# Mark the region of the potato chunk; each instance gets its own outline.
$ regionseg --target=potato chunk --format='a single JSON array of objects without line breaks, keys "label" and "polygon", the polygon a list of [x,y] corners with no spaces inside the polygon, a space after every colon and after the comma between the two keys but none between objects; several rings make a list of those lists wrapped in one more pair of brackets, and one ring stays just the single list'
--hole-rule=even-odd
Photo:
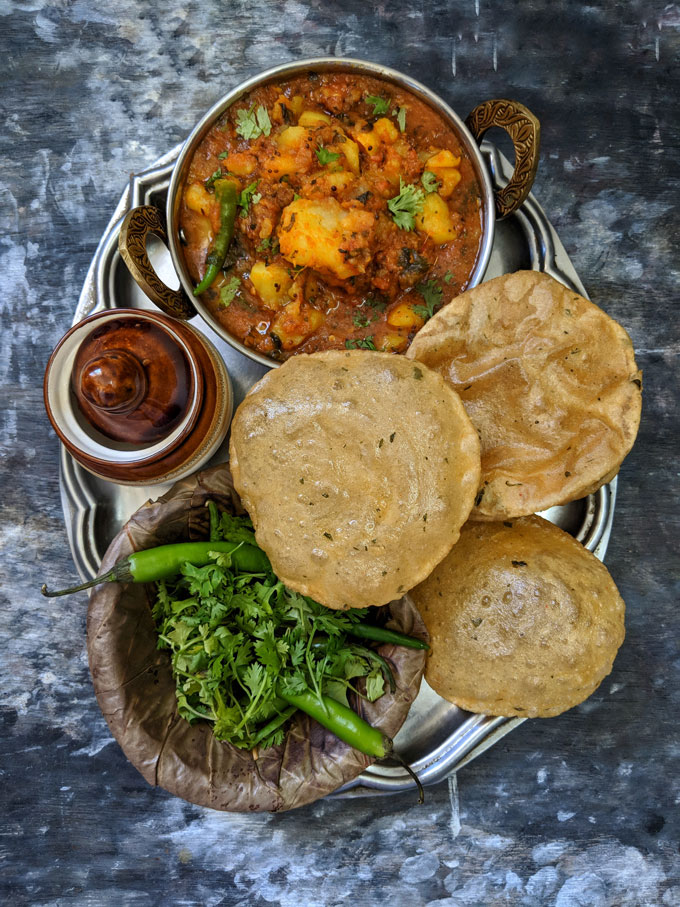
[{"label": "potato chunk", "polygon": [[253,173],[257,165],[257,161],[254,155],[244,152],[238,152],[229,155],[227,163],[229,172],[241,177],[246,177]]},{"label": "potato chunk", "polygon": [[377,120],[371,129],[367,131],[362,130],[364,125],[363,121],[358,120],[351,131],[354,138],[365,150],[370,153],[375,151],[379,147],[393,144],[399,137],[399,132],[392,122],[388,119],[383,117]]},{"label": "potato chunk", "polygon": [[454,156],[452,152],[448,150],[442,150],[435,153],[428,158],[425,167],[427,171],[434,173],[439,182],[438,194],[443,198],[447,198],[450,196],[461,179],[461,174],[459,168],[461,161],[460,156]]},{"label": "potato chunk", "polygon": [[343,206],[333,198],[322,199],[296,199],[283,210],[278,234],[281,254],[295,265],[310,267],[321,272],[344,280],[364,272],[371,257],[369,246],[375,216],[361,207]]},{"label": "potato chunk", "polygon": [[411,305],[407,303],[399,303],[389,314],[387,318],[388,324],[395,327],[404,327],[410,329],[419,328],[424,324],[424,319],[414,311]]},{"label": "potato chunk", "polygon": [[284,350],[291,350],[297,347],[321,326],[325,320],[324,314],[311,306],[303,302],[298,298],[280,310],[272,322],[271,330],[279,339],[281,346]]},{"label": "potato chunk", "polygon": [[448,206],[444,200],[436,193],[430,193],[425,199],[422,212],[416,216],[416,225],[419,230],[428,234],[435,242],[440,244],[451,241],[456,237],[456,233]]},{"label": "potato chunk", "polygon": [[267,307],[273,309],[279,309],[288,299],[288,291],[292,284],[292,280],[288,273],[287,269],[277,264],[267,265],[262,261],[257,261],[251,269],[250,279],[258,295]]},{"label": "potato chunk", "polygon": [[407,336],[394,333],[389,333],[384,337],[379,349],[386,352],[402,352],[406,349],[408,342],[408,338]]},{"label": "potato chunk", "polygon": [[332,122],[331,117],[320,112],[306,110],[308,111],[303,111],[299,118],[298,123],[300,127],[313,127],[326,125],[330,125]]},{"label": "potato chunk", "polygon": [[217,206],[215,196],[207,191],[202,183],[193,183],[187,187],[184,193],[184,199],[185,203],[190,210],[196,213],[206,215],[212,212],[212,209]]},{"label": "potato chunk", "polygon": [[427,159],[427,165],[426,169],[435,172],[440,169],[445,168],[455,168],[459,167],[461,160],[460,156],[454,156],[452,152],[448,150],[442,150],[435,153]]},{"label": "potato chunk", "polygon": [[309,136],[309,131],[303,126],[290,126],[284,129],[281,133],[276,136],[276,142],[278,147],[286,151],[297,149],[302,146]]},{"label": "potato chunk", "polygon": [[342,154],[345,158],[347,165],[352,172],[357,175],[360,173],[360,165],[359,148],[356,142],[352,141],[351,139],[347,139],[344,143],[340,144],[339,149]]}]

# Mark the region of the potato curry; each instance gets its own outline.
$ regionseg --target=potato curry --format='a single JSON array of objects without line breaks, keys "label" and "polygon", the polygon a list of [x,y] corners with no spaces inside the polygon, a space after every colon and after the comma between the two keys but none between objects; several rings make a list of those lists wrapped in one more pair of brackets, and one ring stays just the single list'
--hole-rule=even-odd
[{"label": "potato curry", "polygon": [[180,212],[180,235],[186,264],[204,304],[229,333],[250,348],[277,360],[325,349],[358,348],[404,352],[418,329],[446,302],[465,289],[478,259],[482,233],[481,192],[472,167],[455,134],[439,114],[407,91],[378,79],[347,74],[309,72],[306,76],[260,86],[231,106],[205,137],[193,157],[183,190]]}]

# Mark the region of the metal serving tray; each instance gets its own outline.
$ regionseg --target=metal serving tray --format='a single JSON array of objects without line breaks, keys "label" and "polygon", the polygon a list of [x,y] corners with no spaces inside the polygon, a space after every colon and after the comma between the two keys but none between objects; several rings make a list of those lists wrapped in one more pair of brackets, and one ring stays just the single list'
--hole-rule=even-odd
[{"label": "metal serving tray", "polygon": [[[443,700],[424,682],[405,723],[395,738],[395,748],[411,765],[425,785],[435,784],[461,767],[527,719],[472,715]],[[60,486],[65,521],[74,562],[82,579],[94,578],[107,546],[132,513],[150,498],[158,498],[170,485],[142,487],[122,486],[99,479],[86,471],[62,449]],[[152,204],[164,209],[171,173],[181,146],[177,146],[144,172],[132,176],[103,235],[87,273],[73,320],[74,324],[93,312],[119,307],[154,308],[134,282],[121,259],[117,247],[120,222],[129,209],[141,204]],[[587,295],[557,235],[532,194],[518,212],[497,224],[493,249],[485,279],[522,269],[544,271],[583,295]],[[603,560],[612,527],[617,479],[586,498],[541,514],[568,531]],[[267,369],[226,344],[197,316],[191,323],[207,335],[223,356],[232,380],[236,406]],[[392,793],[414,788],[413,781],[400,766],[374,765],[333,795],[342,797]],[[149,256],[160,277],[172,288],[179,285],[167,250],[160,240],[149,239]],[[495,184],[503,185],[513,172],[510,164],[490,143],[481,145]],[[226,440],[211,463],[225,462],[228,450]]]}]

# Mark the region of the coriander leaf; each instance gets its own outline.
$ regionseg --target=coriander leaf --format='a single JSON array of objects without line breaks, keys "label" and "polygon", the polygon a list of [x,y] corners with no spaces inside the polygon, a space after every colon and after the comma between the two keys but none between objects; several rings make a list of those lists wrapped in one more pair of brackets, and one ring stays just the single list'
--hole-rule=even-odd
[{"label": "coriander leaf", "polygon": [[343,659],[343,666],[344,676],[347,680],[357,677],[365,676],[369,673],[370,668],[366,659],[351,653],[347,658]]},{"label": "coriander leaf", "polygon": [[366,695],[369,701],[374,701],[384,694],[384,681],[383,676],[379,668],[375,668],[366,678]]},{"label": "coriander leaf", "polygon": [[365,304],[369,306],[379,312],[383,311],[386,307],[386,303],[382,301],[377,300],[370,298],[365,299]]},{"label": "coriander leaf", "polygon": [[367,315],[360,313],[356,313],[353,317],[352,321],[355,326],[360,327],[366,327],[372,322],[377,319],[378,315],[373,313],[369,318]]},{"label": "coriander leaf", "polygon": [[407,111],[405,107],[399,107],[397,113],[397,121],[399,126],[400,132],[404,132],[406,128],[406,115]]},{"label": "coriander leaf", "polygon": [[348,349],[361,349],[376,350],[373,335],[371,335],[364,338],[358,339],[347,339],[344,346]]},{"label": "coriander leaf", "polygon": [[347,696],[347,686],[339,680],[331,679],[327,679],[324,684],[323,692],[329,697],[342,704],[349,707],[349,704]]},{"label": "coriander leaf", "polygon": [[259,180],[256,180],[248,185],[239,195],[238,201],[238,205],[241,209],[242,215],[246,215],[248,211],[250,203],[257,204],[261,197],[256,191]]},{"label": "coriander leaf", "polygon": [[223,169],[219,168],[212,173],[210,177],[206,180],[204,184],[206,189],[211,189],[215,181],[222,177],[222,170]]},{"label": "coriander leaf", "polygon": [[319,145],[315,152],[319,162],[323,165],[337,161],[341,154],[327,150],[323,145]]},{"label": "coriander leaf", "polygon": [[449,285],[454,278],[454,274],[449,271],[447,271],[444,276],[444,282]]},{"label": "coriander leaf", "polygon": [[425,169],[421,177],[421,182],[425,190],[428,194],[431,193],[436,192],[439,186],[439,182],[435,174]]},{"label": "coriander leaf", "polygon": [[223,160],[227,158],[229,154],[230,153],[226,150],[218,154],[218,159]]},{"label": "coriander leaf", "polygon": [[257,662],[253,662],[244,669],[242,677],[243,681],[253,695],[257,694],[265,681],[265,672],[263,666]]},{"label": "coriander leaf", "polygon": [[308,685],[302,670],[298,670],[285,676],[283,680],[283,686],[285,691],[292,695],[303,693],[308,689]]},{"label": "coriander leaf", "polygon": [[267,109],[261,105],[257,109],[256,114],[257,124],[260,130],[265,136],[269,136],[272,126]]},{"label": "coriander leaf", "polygon": [[394,222],[398,227],[407,231],[413,230],[415,226],[415,216],[422,211],[424,200],[424,191],[413,184],[405,184],[400,176],[400,193],[387,202],[388,208],[392,214]]},{"label": "coriander leaf", "polygon": [[423,319],[428,320],[433,316],[435,309],[441,305],[443,292],[441,288],[433,278],[426,282],[417,285],[416,289],[424,299],[425,305],[414,305],[413,310]]},{"label": "coriander leaf", "polygon": [[378,96],[369,95],[365,99],[366,103],[373,106],[373,115],[380,116],[385,114],[388,112],[390,105],[389,99],[385,99]]},{"label": "coriander leaf", "polygon": [[254,139],[262,135],[268,136],[271,131],[271,123],[266,109],[260,104],[255,112],[254,104],[249,110],[242,108],[237,111],[236,115],[237,123],[236,130],[237,134],[246,139]]},{"label": "coriander leaf", "polygon": [[234,276],[220,289],[219,296],[219,307],[224,308],[228,307],[236,296],[241,282],[239,278]]},{"label": "coriander leaf", "polygon": [[306,646],[303,639],[298,639],[290,648],[289,652],[292,665],[297,667],[303,662],[305,654]]}]

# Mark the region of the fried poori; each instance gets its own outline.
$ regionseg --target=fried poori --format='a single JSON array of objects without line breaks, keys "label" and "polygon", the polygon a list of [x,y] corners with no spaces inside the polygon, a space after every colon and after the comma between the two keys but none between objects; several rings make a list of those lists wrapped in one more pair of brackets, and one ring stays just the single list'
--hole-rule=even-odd
[{"label": "fried poori", "polygon": [[471,519],[495,520],[531,514],[587,495],[612,478],[632,446],[638,430],[641,408],[641,374],[636,365],[632,343],[625,329],[595,305],[542,272],[522,271],[491,280],[454,298],[419,331],[406,355],[441,373],[458,392],[481,440],[482,480]]},{"label": "fried poori", "polygon": [[336,610],[386,604],[420,582],[454,545],[473,505],[480,478],[479,440],[457,394],[441,376],[422,365],[388,353],[346,350],[296,356],[263,377],[241,404],[232,421],[230,455],[234,484],[254,524],[258,543],[266,552],[278,577],[292,588]]},{"label": "fried poori", "polygon": [[491,523],[469,522],[463,527],[458,543],[427,579],[410,592],[431,636],[431,651],[424,674],[431,687],[444,698],[469,711],[501,716],[554,717],[590,696],[610,670],[624,636],[624,603],[605,566],[570,535],[538,516]]}]

